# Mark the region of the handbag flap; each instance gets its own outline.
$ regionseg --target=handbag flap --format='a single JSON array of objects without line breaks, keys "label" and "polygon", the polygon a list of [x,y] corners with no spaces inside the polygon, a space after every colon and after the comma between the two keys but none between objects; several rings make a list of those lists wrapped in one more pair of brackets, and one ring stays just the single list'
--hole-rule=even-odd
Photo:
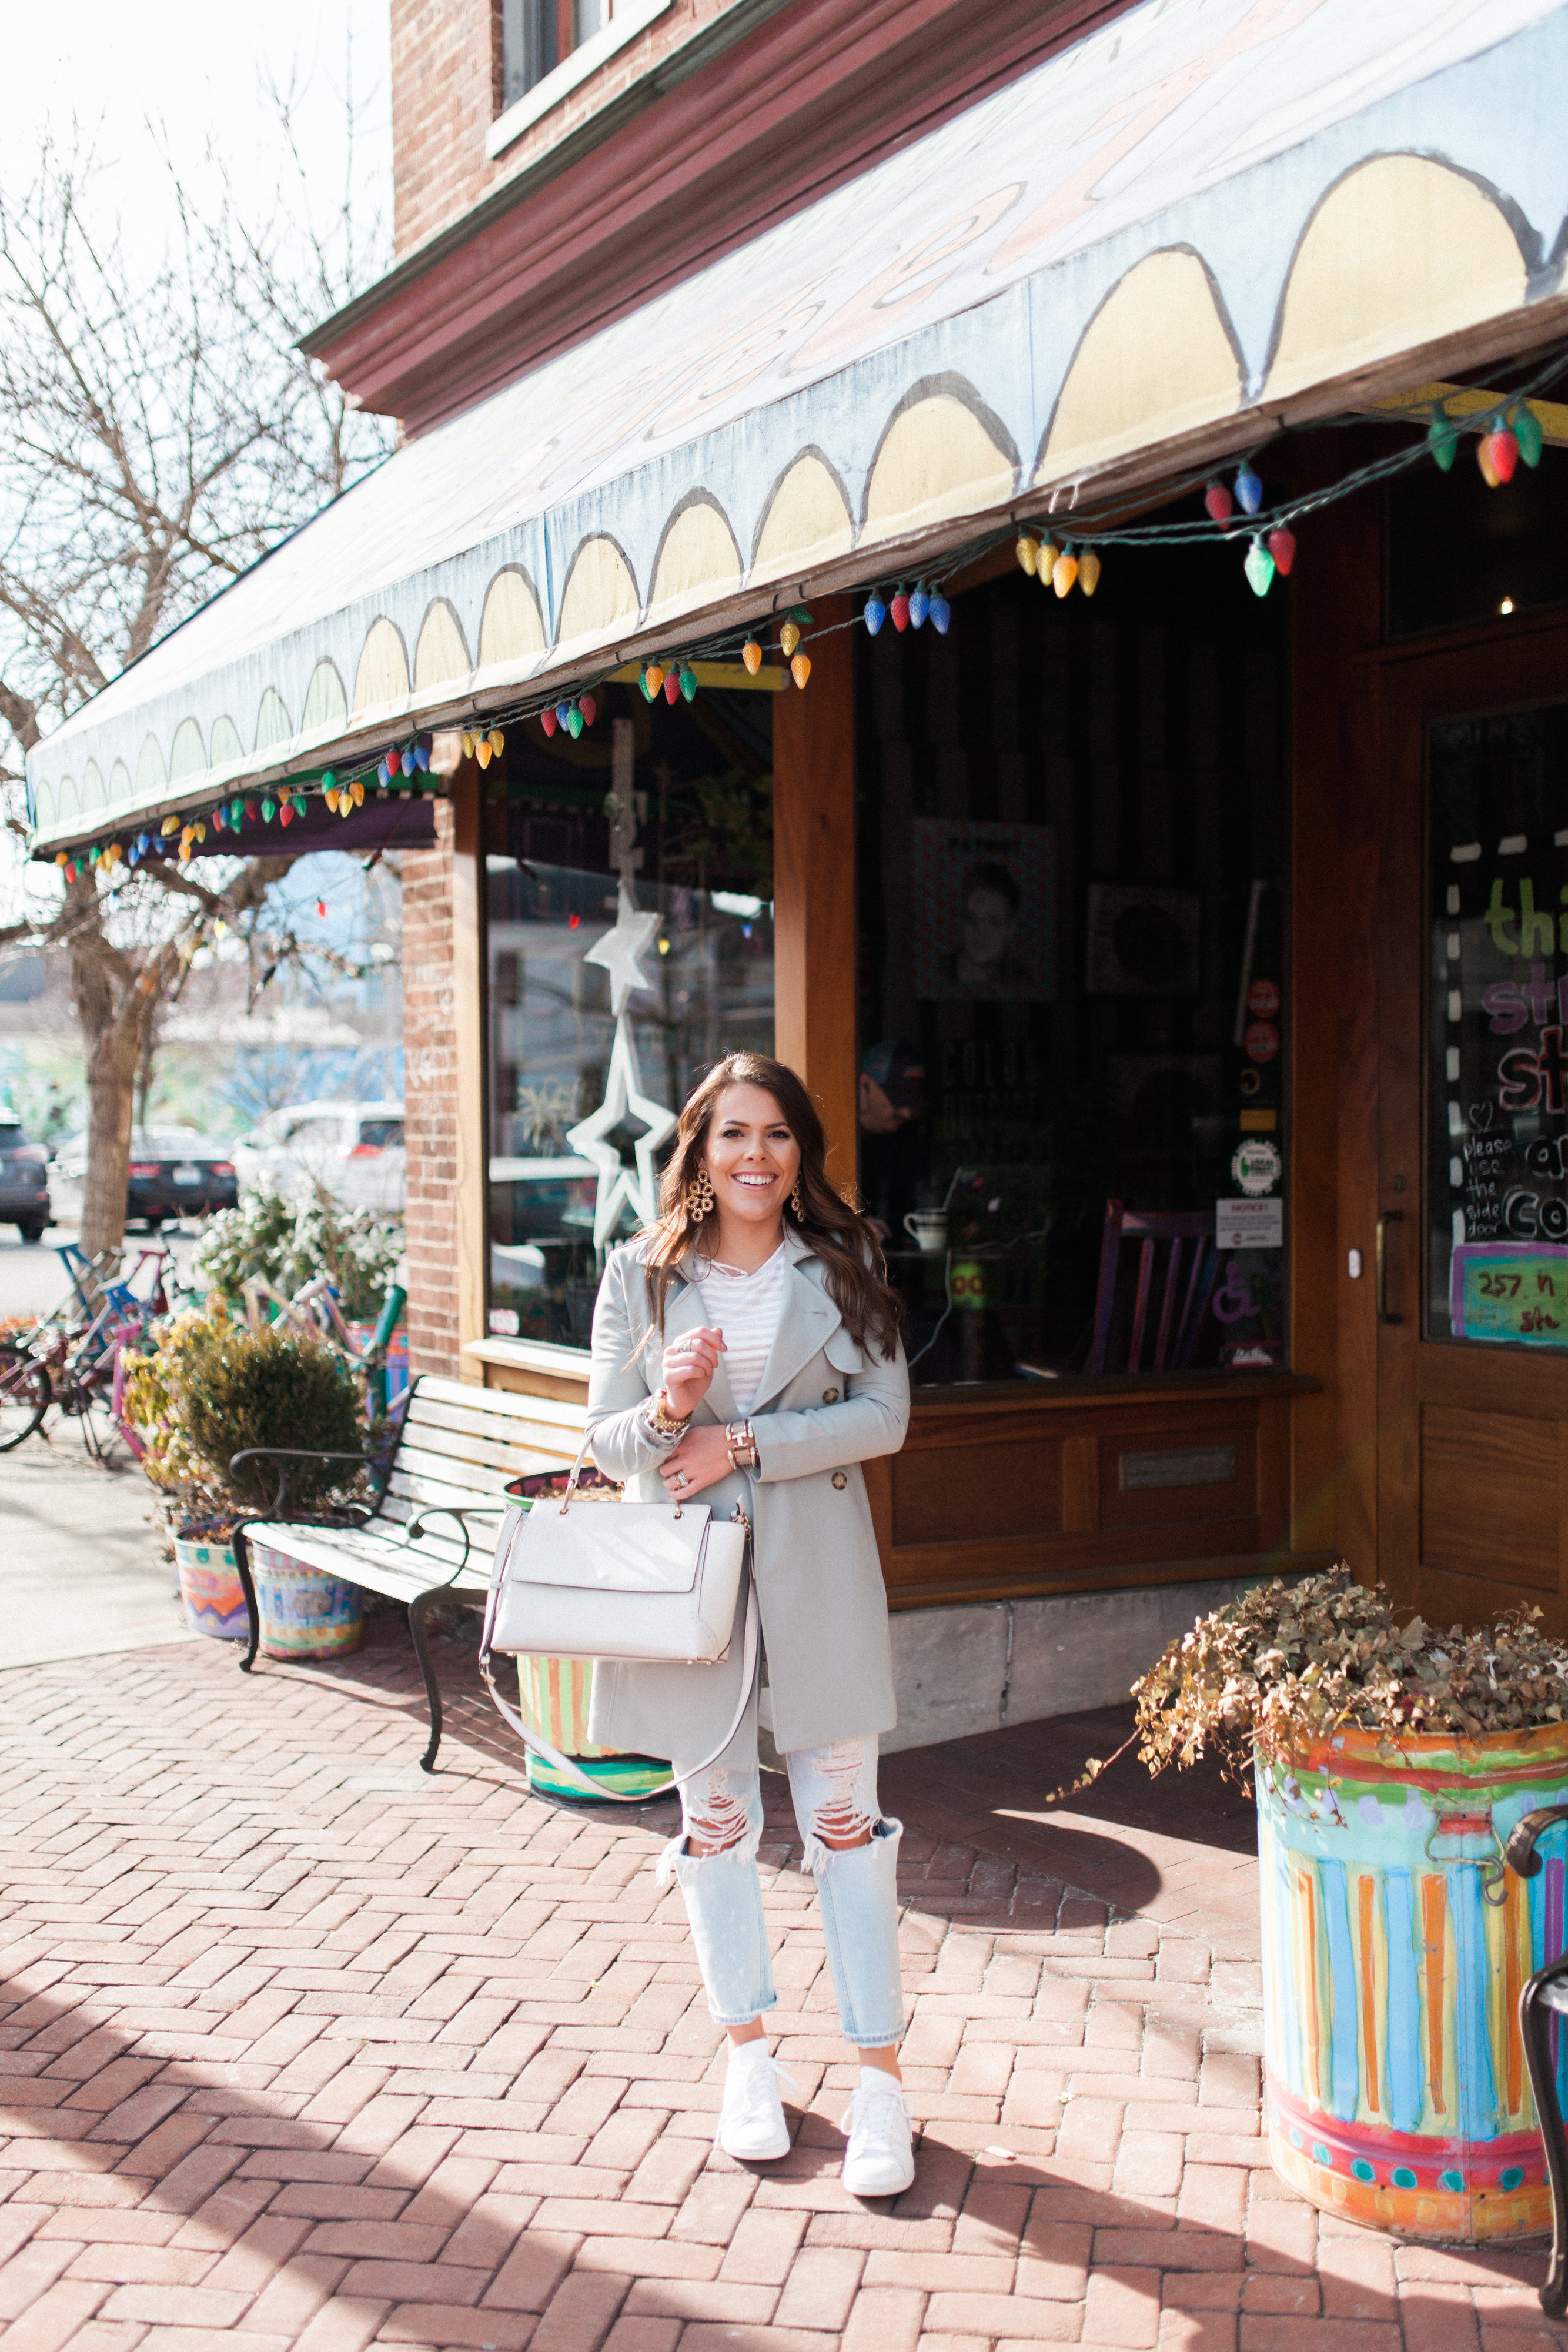
[{"label": "handbag flap", "polygon": [[578,1505],[568,1509],[553,1499],[536,1500],[521,1528],[509,1563],[509,1576],[524,1583],[648,1595],[690,1592],[696,1581],[711,1516],[708,1506],[625,1502],[612,1507]]}]

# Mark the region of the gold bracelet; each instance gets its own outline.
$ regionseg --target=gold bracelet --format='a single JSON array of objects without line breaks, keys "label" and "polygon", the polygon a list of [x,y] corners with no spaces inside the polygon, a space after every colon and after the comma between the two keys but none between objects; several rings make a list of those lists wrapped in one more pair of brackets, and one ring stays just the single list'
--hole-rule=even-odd
[{"label": "gold bracelet", "polygon": [[727,1425],[725,1432],[727,1454],[732,1470],[755,1469],[758,1466],[758,1454],[751,1423],[747,1421]]},{"label": "gold bracelet", "polygon": [[675,1416],[664,1411],[661,1399],[667,1402],[666,1391],[662,1389],[648,1401],[647,1419],[650,1428],[657,1435],[667,1437],[678,1436],[687,1429],[693,1418],[691,1412],[684,1416]]}]

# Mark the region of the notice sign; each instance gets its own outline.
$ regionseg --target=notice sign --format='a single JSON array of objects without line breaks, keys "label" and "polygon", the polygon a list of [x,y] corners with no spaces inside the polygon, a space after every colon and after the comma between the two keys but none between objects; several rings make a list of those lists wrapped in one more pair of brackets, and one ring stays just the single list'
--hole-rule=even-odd
[{"label": "notice sign", "polygon": [[1216,1203],[1216,1241],[1218,1251],[1282,1248],[1283,1203],[1280,1199],[1258,1199],[1221,1200]]},{"label": "notice sign", "polygon": [[1469,1339],[1562,1348],[1568,1340],[1568,1245],[1545,1244],[1465,1243],[1455,1245],[1451,1254],[1449,1312],[1453,1335]]}]

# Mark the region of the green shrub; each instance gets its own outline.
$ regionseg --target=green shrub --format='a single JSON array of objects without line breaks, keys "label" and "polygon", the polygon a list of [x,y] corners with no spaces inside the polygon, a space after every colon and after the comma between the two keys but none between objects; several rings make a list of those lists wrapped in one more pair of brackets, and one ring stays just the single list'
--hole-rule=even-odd
[{"label": "green shrub", "polygon": [[251,1194],[235,1208],[209,1219],[193,1258],[198,1273],[223,1298],[237,1302],[246,1279],[260,1274],[287,1297],[325,1272],[339,1292],[340,1310],[349,1321],[372,1321],[378,1314],[404,1250],[402,1223],[371,1212],[348,1210],[319,1185],[302,1202],[270,1193]]},{"label": "green shrub", "polygon": [[[255,1446],[361,1454],[368,1443],[359,1381],[340,1354],[312,1335],[274,1326],[253,1331],[232,1325],[220,1311],[181,1314],[162,1328],[155,1351],[136,1365],[126,1382],[126,1409],[147,1444],[141,1467],[174,1505],[178,1517],[224,1522],[268,1505],[277,1490],[278,1465],[258,1462],[235,1479],[228,1469],[231,1455]],[[319,1509],[342,1498],[357,1486],[361,1475],[349,1466],[300,1461],[288,1465],[288,1507]]]}]

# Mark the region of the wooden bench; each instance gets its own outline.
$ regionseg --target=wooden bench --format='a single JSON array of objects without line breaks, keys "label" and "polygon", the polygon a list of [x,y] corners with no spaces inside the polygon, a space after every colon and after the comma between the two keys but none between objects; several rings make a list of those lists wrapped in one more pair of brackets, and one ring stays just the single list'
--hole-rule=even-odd
[{"label": "wooden bench", "polygon": [[290,1514],[286,1486],[291,1460],[358,1462],[362,1458],[254,1448],[233,1458],[236,1476],[249,1462],[275,1464],[280,1483],[271,1507],[238,1522],[231,1539],[252,1627],[241,1670],[250,1672],[256,1655],[261,1624],[248,1551],[252,1542],[269,1547],[298,1562],[405,1603],[428,1701],[430,1733],[422,1768],[433,1770],[444,1729],[441,1699],[423,1627],[428,1610],[443,1599],[482,1609],[489,1576],[493,1537],[506,1507],[506,1486],[517,1477],[570,1466],[582,1441],[584,1405],[421,1375],[413,1382],[391,1454],[373,1458],[383,1482],[375,1502],[331,1514]]}]

